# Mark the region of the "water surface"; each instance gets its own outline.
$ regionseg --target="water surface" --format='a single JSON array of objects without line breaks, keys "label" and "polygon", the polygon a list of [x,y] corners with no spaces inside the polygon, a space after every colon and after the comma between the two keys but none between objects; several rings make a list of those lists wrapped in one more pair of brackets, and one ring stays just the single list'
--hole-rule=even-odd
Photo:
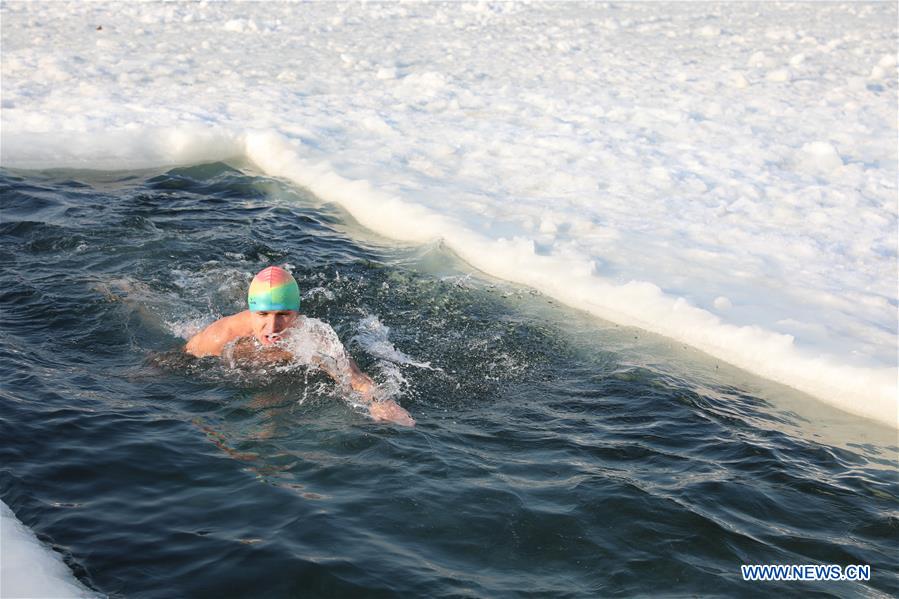
[{"label": "water surface", "polygon": [[[424,247],[399,246],[364,232],[340,209],[279,181],[256,175],[244,165],[215,164],[143,173],[1,172],[0,496],[20,518],[63,555],[80,580],[113,597],[521,596],[754,595],[886,596],[899,593],[896,432],[850,416],[659,338],[582,315],[523,289],[480,276],[435,243]],[[289,264],[301,286],[304,313],[331,322],[353,355],[419,422],[413,430],[372,422],[315,372],[234,372],[213,359],[195,360],[180,353],[185,337],[213,319],[242,309],[249,278],[266,265]],[[871,582],[746,583],[738,566],[750,563],[872,564]]]}]

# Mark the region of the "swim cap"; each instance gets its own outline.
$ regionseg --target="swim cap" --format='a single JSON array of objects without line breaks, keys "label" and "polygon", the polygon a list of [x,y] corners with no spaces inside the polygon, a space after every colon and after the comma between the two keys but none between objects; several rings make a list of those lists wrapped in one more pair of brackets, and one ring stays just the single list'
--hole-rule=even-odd
[{"label": "swim cap", "polygon": [[290,273],[279,267],[274,266],[263,269],[255,276],[250,285],[248,295],[249,311],[267,311],[290,310],[299,311],[300,297],[297,283]]}]

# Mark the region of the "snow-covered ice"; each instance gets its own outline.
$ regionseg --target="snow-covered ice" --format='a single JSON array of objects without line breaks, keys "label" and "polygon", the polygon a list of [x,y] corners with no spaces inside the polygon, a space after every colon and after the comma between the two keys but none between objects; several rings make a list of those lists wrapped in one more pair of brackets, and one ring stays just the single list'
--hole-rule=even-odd
[{"label": "snow-covered ice", "polygon": [[735,365],[810,393],[846,410],[897,425],[897,3],[464,3],[2,3],[2,165],[9,167],[137,168],[246,156],[268,174],[284,177],[346,207],[364,226],[401,240],[423,242],[439,238],[472,265],[501,278],[524,283],[601,317],[670,336]]},{"label": "snow-covered ice", "polygon": [[102,596],[91,591],[75,578],[60,555],[40,542],[31,530],[21,523],[9,507],[0,499],[0,596],[7,599],[22,598],[51,598],[56,599],[90,597]]}]

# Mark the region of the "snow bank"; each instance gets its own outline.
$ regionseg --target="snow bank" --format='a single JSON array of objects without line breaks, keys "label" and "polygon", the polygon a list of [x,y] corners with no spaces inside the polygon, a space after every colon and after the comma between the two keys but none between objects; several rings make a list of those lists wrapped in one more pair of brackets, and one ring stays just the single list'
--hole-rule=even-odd
[{"label": "snow bank", "polygon": [[851,412],[897,426],[897,107],[895,4],[784,4],[759,9],[754,4],[323,4],[5,4],[3,8],[2,162],[5,166],[126,168],[221,159],[243,153],[270,175],[285,177],[348,209],[363,225],[397,239],[420,242],[441,238],[463,259],[490,274],[529,285],[601,317],[667,335],[753,372],[801,389]]},{"label": "snow bank", "polygon": [[7,599],[22,598],[51,598],[58,599],[102,596],[89,590],[75,578],[58,553],[40,543],[32,531],[18,520],[13,512],[4,502],[0,500],[0,596]]},{"label": "snow bank", "polygon": [[2,131],[3,165],[26,169],[52,166],[98,170],[136,170],[164,165],[184,165],[231,159],[243,156],[243,147],[240,137],[209,126],[190,124],[179,128],[171,127],[101,130],[87,134],[81,131],[54,131],[42,132]]}]

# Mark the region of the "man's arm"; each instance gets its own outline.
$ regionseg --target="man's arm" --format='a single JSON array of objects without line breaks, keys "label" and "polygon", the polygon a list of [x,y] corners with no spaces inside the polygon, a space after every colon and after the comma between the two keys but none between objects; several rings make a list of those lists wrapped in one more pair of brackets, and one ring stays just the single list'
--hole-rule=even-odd
[{"label": "man's arm", "polygon": [[359,393],[365,395],[370,395],[374,388],[374,383],[372,379],[361,370],[353,359],[348,357],[349,368],[350,372],[350,383],[352,388]]},{"label": "man's arm", "polygon": [[223,349],[227,344],[235,339],[253,334],[249,319],[249,311],[245,311],[238,314],[222,318],[209,325],[190,339],[185,346],[185,351],[197,357],[214,356],[221,356]]},{"label": "man's arm", "polygon": [[375,385],[371,378],[362,371],[352,358],[348,358],[351,376],[350,381],[351,386],[362,398],[368,404],[369,412],[373,419],[377,421],[390,421],[405,426],[415,426],[415,421],[408,412],[393,400],[375,400],[373,396]]},{"label": "man's arm", "polygon": [[[361,370],[352,358],[346,355],[349,372],[349,385],[358,394],[358,398],[367,405],[370,414],[375,421],[388,421],[405,426],[415,426],[415,421],[408,412],[393,400],[389,399],[378,400],[374,396],[376,386],[373,380]],[[334,360],[329,361],[318,359],[316,365],[340,384],[346,384],[346,379],[337,367]]]}]

